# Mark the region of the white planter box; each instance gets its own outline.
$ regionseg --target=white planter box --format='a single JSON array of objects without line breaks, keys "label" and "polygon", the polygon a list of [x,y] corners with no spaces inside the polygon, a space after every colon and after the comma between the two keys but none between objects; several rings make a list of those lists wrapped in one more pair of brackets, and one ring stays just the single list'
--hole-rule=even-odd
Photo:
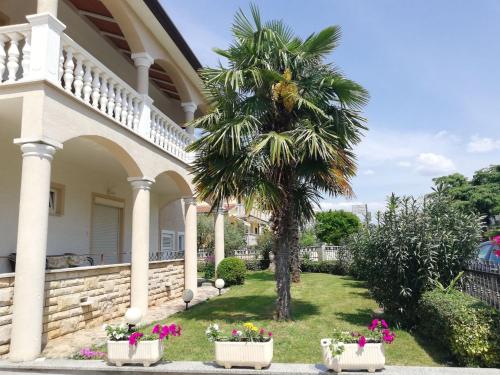
[{"label": "white planter box", "polygon": [[139,341],[136,346],[129,345],[128,341],[107,341],[108,358],[108,362],[115,364],[117,366],[121,366],[124,364],[143,364],[143,366],[147,367],[157,362],[162,358],[163,352],[163,343],[159,340],[155,340],[151,341]]},{"label": "white planter box", "polygon": [[324,365],[328,368],[338,373],[344,370],[368,370],[368,372],[374,372],[377,370],[383,369],[385,365],[385,358],[383,343],[368,343],[361,349],[357,343],[351,344],[344,344],[345,348],[344,352],[340,355],[333,357],[330,349],[331,339],[322,339],[321,343]]},{"label": "white planter box", "polygon": [[239,366],[252,367],[259,370],[270,365],[273,357],[273,339],[267,342],[227,342],[215,341],[215,362],[219,365],[229,369],[234,366]]}]

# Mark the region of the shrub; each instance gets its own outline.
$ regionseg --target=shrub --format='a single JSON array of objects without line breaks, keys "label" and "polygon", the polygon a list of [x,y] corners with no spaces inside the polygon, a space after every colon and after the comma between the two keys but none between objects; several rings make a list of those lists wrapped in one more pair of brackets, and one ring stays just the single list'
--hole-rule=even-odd
[{"label": "shrub", "polygon": [[353,257],[351,271],[354,275],[367,281],[368,288],[375,299],[388,313],[399,318],[404,326],[411,327],[416,323],[416,310],[422,293],[433,288],[434,279],[447,286],[476,254],[481,232],[481,220],[478,215],[466,213],[449,202],[442,194],[435,194],[422,201],[409,197],[400,198],[392,195],[389,200],[386,211],[377,215],[375,224],[364,228],[360,233],[353,236],[347,244],[348,248]]},{"label": "shrub", "polygon": [[244,283],[245,279],[246,269],[245,263],[242,259],[232,257],[228,257],[221,261],[217,268],[217,278],[222,278],[225,282],[226,285],[239,285]]},{"label": "shrub", "polygon": [[422,334],[428,338],[447,348],[459,364],[467,366],[478,366],[495,367],[500,366],[500,313],[476,299],[456,290],[452,290],[447,293],[437,289],[423,294],[419,307],[420,325]]},{"label": "shrub", "polygon": [[303,260],[300,267],[302,272],[320,273],[324,273],[338,275],[345,275],[345,273],[341,266],[340,262],[334,261],[321,261],[317,262],[308,260]]}]

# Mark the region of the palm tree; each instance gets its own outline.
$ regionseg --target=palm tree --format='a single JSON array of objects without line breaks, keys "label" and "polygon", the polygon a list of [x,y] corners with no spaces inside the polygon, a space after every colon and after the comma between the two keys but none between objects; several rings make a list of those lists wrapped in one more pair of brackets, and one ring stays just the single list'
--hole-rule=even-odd
[{"label": "palm tree", "polygon": [[291,265],[291,249],[298,249],[298,226],[313,216],[315,206],[323,195],[351,195],[350,180],[356,171],[355,156],[351,147],[359,142],[365,121],[359,112],[368,99],[367,91],[358,84],[345,78],[333,65],[324,62],[325,57],[336,47],[340,38],[340,29],[334,25],[303,39],[295,36],[291,29],[281,21],[262,22],[258,9],[251,4],[251,21],[241,10],[235,15],[232,31],[235,39],[227,49],[213,50],[227,60],[227,64],[201,70],[204,87],[211,106],[209,113],[195,120],[192,124],[204,130],[203,134],[191,147],[198,155],[193,167],[194,179],[200,199],[212,201],[214,207],[226,199],[232,198],[241,199],[248,209],[253,205],[270,212],[275,239],[277,298],[275,319],[286,320],[291,318],[290,269]]}]

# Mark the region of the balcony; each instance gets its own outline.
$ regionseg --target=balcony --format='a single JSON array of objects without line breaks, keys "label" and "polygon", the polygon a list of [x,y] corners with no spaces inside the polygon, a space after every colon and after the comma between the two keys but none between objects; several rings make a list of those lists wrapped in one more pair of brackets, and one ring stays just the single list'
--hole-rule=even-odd
[{"label": "balcony", "polygon": [[181,161],[188,164],[193,160],[193,154],[184,150],[195,139],[165,114],[152,105],[152,100],[146,95],[139,93],[62,31],[65,27],[55,19],[47,15],[28,16],[29,23],[0,27],[0,87],[25,82],[40,80],[47,80],[94,110]]}]

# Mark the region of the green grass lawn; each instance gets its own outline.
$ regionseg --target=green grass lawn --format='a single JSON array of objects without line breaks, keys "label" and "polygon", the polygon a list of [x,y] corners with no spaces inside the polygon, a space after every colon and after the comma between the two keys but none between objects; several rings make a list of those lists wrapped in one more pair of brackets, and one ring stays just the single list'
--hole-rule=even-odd
[{"label": "green grass lawn", "polygon": [[[213,360],[213,344],[207,341],[204,333],[207,326],[213,322],[219,323],[226,333],[230,333],[233,323],[250,321],[273,332],[275,341],[273,362],[321,363],[320,339],[328,336],[334,327],[350,330],[356,330],[368,325],[377,306],[361,283],[348,277],[319,274],[303,274],[301,283],[292,287],[294,322],[273,322],[275,294],[275,284],[272,274],[265,272],[248,273],[245,285],[232,287],[229,292],[198,305],[185,312],[179,313],[167,319],[164,323],[180,323],[183,328],[183,336],[171,338],[166,344],[165,360],[191,360],[202,361]],[[391,345],[387,345],[386,355],[388,364],[407,365],[426,365],[435,366],[444,364],[444,357],[434,348],[430,348],[407,332],[396,329],[397,340]],[[144,331],[150,331],[149,327]]]}]

